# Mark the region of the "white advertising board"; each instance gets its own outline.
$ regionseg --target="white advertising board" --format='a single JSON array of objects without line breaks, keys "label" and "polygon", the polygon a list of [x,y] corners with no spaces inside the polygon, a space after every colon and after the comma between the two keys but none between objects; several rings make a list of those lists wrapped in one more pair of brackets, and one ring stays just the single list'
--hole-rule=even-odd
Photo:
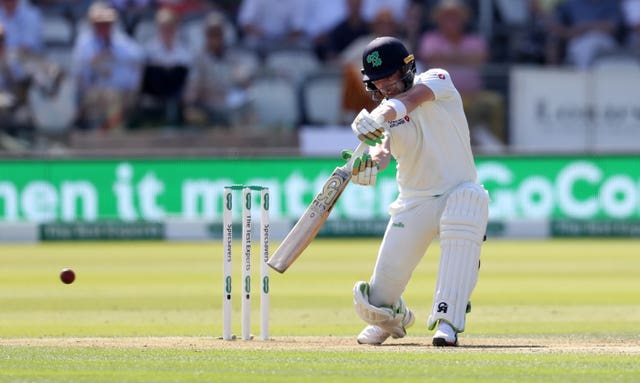
[{"label": "white advertising board", "polygon": [[343,149],[353,150],[358,145],[359,141],[352,131],[350,126],[304,126],[299,129],[299,144],[302,155],[319,156],[334,156],[339,158],[340,154]]},{"label": "white advertising board", "polygon": [[515,150],[551,152],[565,151],[576,152],[635,152],[640,150],[640,71],[630,70],[617,70],[579,71],[567,69],[556,69],[515,67],[511,73],[511,97],[510,130],[511,144]]}]

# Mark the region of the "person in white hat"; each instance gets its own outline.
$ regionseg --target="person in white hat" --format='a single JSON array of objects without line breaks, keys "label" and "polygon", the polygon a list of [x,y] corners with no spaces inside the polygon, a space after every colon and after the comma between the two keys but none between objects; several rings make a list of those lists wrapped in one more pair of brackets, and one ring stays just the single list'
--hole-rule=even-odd
[{"label": "person in white hat", "polygon": [[89,7],[88,16],[91,26],[87,33],[78,37],[73,54],[73,65],[78,89],[79,109],[80,113],[79,128],[91,130],[95,129],[110,130],[123,128],[126,124],[135,103],[141,80],[141,71],[143,59],[143,51],[139,45],[115,27],[118,18],[117,13],[111,6],[103,2],[96,2]]}]

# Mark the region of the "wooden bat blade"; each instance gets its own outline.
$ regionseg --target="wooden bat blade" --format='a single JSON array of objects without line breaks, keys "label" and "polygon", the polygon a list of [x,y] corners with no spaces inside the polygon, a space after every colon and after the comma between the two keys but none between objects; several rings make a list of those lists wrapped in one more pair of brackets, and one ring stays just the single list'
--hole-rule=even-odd
[{"label": "wooden bat blade", "polygon": [[269,266],[283,274],[302,253],[312,241],[320,230],[327,219],[333,207],[351,179],[351,172],[350,167],[346,166],[335,168],[329,179],[325,183],[321,191],[314,199],[272,256],[267,262]]},{"label": "wooden bat blade", "polygon": [[321,229],[329,215],[333,207],[351,179],[354,160],[363,154],[368,145],[361,141],[354,151],[352,156],[345,165],[335,168],[332,174],[323,186],[321,191],[314,199],[304,213],[267,263],[271,267],[278,272],[283,273],[291,266],[313,240]]}]

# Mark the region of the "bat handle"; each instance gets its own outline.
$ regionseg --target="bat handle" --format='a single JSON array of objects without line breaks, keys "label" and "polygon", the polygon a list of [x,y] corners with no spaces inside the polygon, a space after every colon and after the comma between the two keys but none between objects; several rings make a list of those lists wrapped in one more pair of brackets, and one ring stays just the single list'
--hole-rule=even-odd
[{"label": "bat handle", "polygon": [[355,159],[361,156],[365,151],[368,145],[365,142],[361,141],[357,147],[355,149],[351,157],[345,165],[345,169],[349,172],[353,171],[353,166]]}]

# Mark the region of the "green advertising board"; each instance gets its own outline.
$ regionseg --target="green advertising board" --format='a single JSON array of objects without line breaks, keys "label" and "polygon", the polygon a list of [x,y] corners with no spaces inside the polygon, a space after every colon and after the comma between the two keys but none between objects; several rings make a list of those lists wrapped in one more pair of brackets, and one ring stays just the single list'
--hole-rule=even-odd
[{"label": "green advertising board", "polygon": [[477,161],[478,177],[489,191],[492,199],[491,208],[491,218],[497,220],[521,219],[532,220],[546,219],[559,220],[638,220],[640,216],[640,156],[567,157],[528,157],[484,158]]},{"label": "green advertising board", "polygon": [[[250,184],[270,187],[272,219],[297,219],[340,161],[328,158],[276,158],[204,159],[25,160],[0,161],[0,222],[93,222],[97,221],[156,222],[174,218],[217,222],[221,220],[223,186],[233,184]],[[529,219],[609,221],[614,220],[640,220],[640,156],[575,157],[486,157],[477,159],[479,179],[489,191],[492,199],[490,213],[493,220]],[[361,221],[385,219],[388,206],[397,195],[394,170],[390,168],[380,174],[376,187],[348,186],[329,219]]]}]

